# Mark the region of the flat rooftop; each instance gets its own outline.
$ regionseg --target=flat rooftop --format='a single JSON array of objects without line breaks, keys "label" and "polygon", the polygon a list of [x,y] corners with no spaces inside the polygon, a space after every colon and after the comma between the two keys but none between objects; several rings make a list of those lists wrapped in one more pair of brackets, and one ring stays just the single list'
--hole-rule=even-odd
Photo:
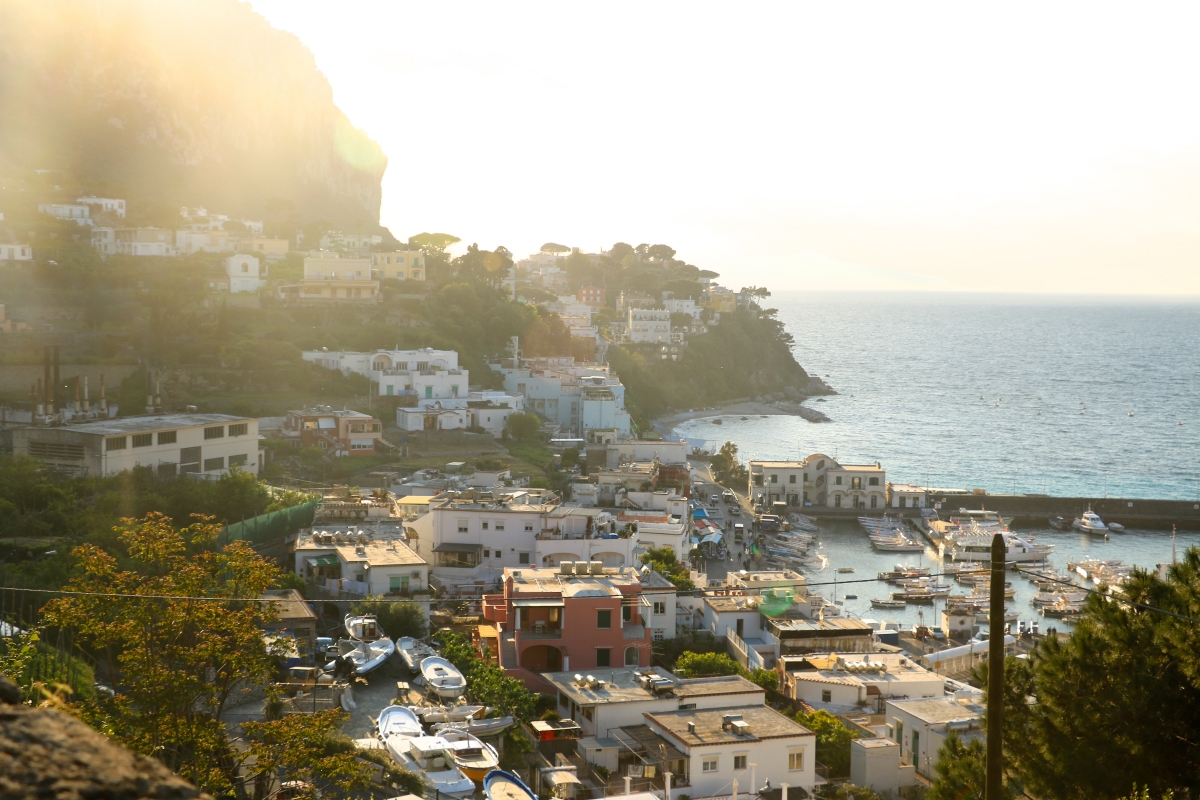
[{"label": "flat rooftop", "polygon": [[[800,680],[848,685],[860,685],[864,683],[900,682],[917,678],[929,678],[941,681],[940,677],[914,662],[908,654],[903,652],[855,654],[835,653],[782,658],[785,670]],[[875,668],[863,669],[864,663]],[[878,669],[879,664],[883,666],[883,670]]]},{"label": "flat rooftop", "polygon": [[257,423],[257,419],[223,414],[166,414],[129,417],[57,426],[51,430],[65,430],[82,433],[100,435],[116,435],[152,431],[243,422],[252,422]]},{"label": "flat rooftop", "polygon": [[[573,672],[542,673],[542,677],[577,704],[582,706],[606,703],[641,702],[670,697],[679,698],[741,694],[763,694],[762,688],[740,676],[720,676],[704,678],[682,679],[659,667],[641,668],[609,669],[594,671],[596,676],[604,681],[604,686],[594,687],[576,683]],[[652,675],[661,681],[671,681],[670,692],[655,692],[643,686],[638,680],[638,675]]]},{"label": "flat rooftop", "polygon": [[822,634],[849,635],[859,634],[868,636],[872,634],[871,626],[861,620],[852,618],[833,617],[822,620],[813,620],[792,618],[780,619],[770,619],[767,623],[780,634],[794,632],[803,635],[818,635]]},{"label": "flat rooftop", "polygon": [[310,619],[314,621],[318,618],[299,592],[293,589],[285,590],[269,590],[263,593],[260,599],[264,601],[269,601],[277,606],[279,619],[284,620]]},{"label": "flat rooftop", "polygon": [[564,597],[617,596],[622,594],[621,587],[639,587],[645,589],[674,589],[673,585],[657,572],[650,571],[644,575],[631,568],[606,568],[602,574],[579,576],[561,574],[558,569],[524,568],[505,568],[505,576],[512,578],[512,598],[524,594],[559,594]]},{"label": "flat rooftop", "polygon": [[976,701],[982,699],[982,695],[975,695],[961,700],[952,696],[945,696],[934,698],[922,698],[903,700],[889,700],[888,703],[928,724],[935,724],[959,721],[968,721],[981,719],[986,709]]},{"label": "flat rooftop", "polygon": [[359,544],[349,541],[349,537],[342,537],[342,544],[319,542],[314,539],[314,533],[309,530],[300,533],[296,541],[296,552],[311,557],[319,557],[323,554],[336,555],[347,563],[365,563],[372,567],[381,566],[412,566],[425,565],[427,562],[411,549],[398,537],[383,539],[370,539],[364,544]]},{"label": "flat rooftop", "polygon": [[[671,712],[647,712],[643,715],[652,726],[660,728],[669,733],[671,738],[689,747],[747,742],[769,739],[814,736],[812,732],[800,724],[767,706],[758,705],[741,707],[706,710],[690,710]],[[742,735],[722,728],[726,715],[740,715],[747,724],[748,734]],[[694,725],[693,731],[688,725]]]}]

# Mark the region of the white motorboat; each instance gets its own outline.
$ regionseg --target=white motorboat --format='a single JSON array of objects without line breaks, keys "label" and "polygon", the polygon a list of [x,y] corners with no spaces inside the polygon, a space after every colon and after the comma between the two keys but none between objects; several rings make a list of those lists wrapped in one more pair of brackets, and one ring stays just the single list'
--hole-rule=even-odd
[{"label": "white motorboat", "polygon": [[872,608],[887,609],[904,609],[907,603],[901,599],[886,599],[872,598],[871,602]]},{"label": "white motorboat", "polygon": [[1090,507],[1078,518],[1073,523],[1073,527],[1078,530],[1091,534],[1107,534],[1109,529],[1098,515],[1093,512]]},{"label": "white motorboat", "polygon": [[925,549],[925,545],[903,536],[898,536],[891,538],[878,538],[872,537],[872,543],[878,550],[886,552],[923,552]]},{"label": "white motorboat", "polygon": [[[365,675],[383,665],[396,650],[395,645],[391,639],[383,638],[369,642],[358,640],[340,640],[337,644],[338,655],[354,667],[355,674],[360,676]],[[331,671],[334,667],[334,662],[330,662],[324,669]]]},{"label": "white motorboat", "polygon": [[1118,533],[1124,533],[1126,530],[1125,526],[1119,523],[1113,522],[1108,522],[1107,526],[1110,531]]},{"label": "white motorboat", "polygon": [[416,737],[425,735],[420,721],[412,710],[404,706],[392,705],[386,707],[381,711],[376,723],[376,728],[380,739],[385,741],[391,736],[404,737]]},{"label": "white motorboat", "polygon": [[489,707],[481,705],[469,705],[465,704],[453,706],[431,706],[425,707],[409,706],[425,723],[458,722],[464,722],[471,719],[481,718],[491,711]]},{"label": "white motorboat", "polygon": [[448,728],[439,732],[440,736],[448,741],[451,747],[447,752],[454,764],[469,778],[478,783],[482,782],[487,773],[498,767],[499,759],[496,749],[465,730],[456,728]]},{"label": "white motorboat", "polygon": [[464,693],[466,688],[466,682],[461,672],[446,659],[439,656],[425,658],[421,664],[421,673],[429,687],[440,697],[447,699],[456,699]]},{"label": "white motorboat", "polygon": [[1005,562],[1043,562],[1053,553],[1053,546],[1035,542],[1031,539],[1024,539],[1009,531],[1000,531],[988,532],[971,529],[966,531],[950,533],[940,546],[941,555],[954,561],[990,562],[992,538],[995,533],[1001,534],[1006,547]]},{"label": "white motorboat", "polygon": [[374,615],[359,615],[349,614],[344,617],[344,627],[348,636],[352,639],[371,642],[383,638],[387,638]]},{"label": "white motorboat", "polygon": [[514,724],[514,719],[511,715],[470,721],[438,723],[433,725],[433,730],[438,733],[448,729],[456,729],[463,730],[478,737],[488,737],[496,735],[506,730]]},{"label": "white motorboat", "polygon": [[418,736],[414,737],[391,737],[386,740],[386,747],[393,760],[401,767],[420,776],[428,789],[441,796],[464,800],[474,794],[476,788],[475,783],[453,764],[449,751],[452,745],[442,736]]},{"label": "white motorboat", "polygon": [[488,800],[538,800],[537,795],[517,776],[509,772],[497,769],[490,772],[484,777],[483,788]]},{"label": "white motorboat", "polygon": [[415,672],[419,671],[423,660],[428,657],[436,655],[435,651],[427,644],[418,639],[410,637],[402,637],[395,643],[403,661],[409,670]]}]

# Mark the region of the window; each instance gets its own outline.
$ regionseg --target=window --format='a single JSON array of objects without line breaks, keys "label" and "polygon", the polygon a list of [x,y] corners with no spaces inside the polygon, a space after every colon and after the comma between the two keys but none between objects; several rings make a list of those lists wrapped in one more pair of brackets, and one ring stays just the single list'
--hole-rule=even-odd
[{"label": "window", "polygon": [[204,436],[205,440],[209,440],[219,438],[223,438],[225,434],[225,430],[224,426],[216,426],[212,427],[204,428]]},{"label": "window", "polygon": [[242,436],[248,434],[248,423],[242,423],[238,424],[229,425],[228,431],[228,435],[232,437],[235,436]]},{"label": "window", "polygon": [[852,489],[862,489],[862,477],[853,477],[852,480]]},{"label": "window", "polygon": [[485,520],[485,521],[482,522],[482,529],[484,530],[488,530],[489,528],[489,522]]},{"label": "window", "polygon": [[222,470],[224,467],[224,457],[208,458],[204,460],[204,471],[213,471]]},{"label": "window", "polygon": [[489,558],[490,556],[490,552],[487,548],[482,551],[482,557],[485,558]]},{"label": "window", "polygon": [[624,659],[624,666],[631,666],[635,667],[639,666],[640,658],[638,650],[635,646],[626,647]]},{"label": "window", "polygon": [[748,755],[734,755],[734,763],[733,767],[735,771],[740,770],[747,770],[747,763]]},{"label": "window", "polygon": [[821,697],[823,703],[832,703],[832,695],[831,690],[825,689],[827,690],[822,690],[822,699]]},{"label": "window", "polygon": [[606,609],[597,611],[597,629],[611,629],[611,620],[612,614],[611,610]]},{"label": "window", "polygon": [[771,483],[778,483],[778,475],[776,474],[772,474],[771,477]]},{"label": "window", "polygon": [[524,526],[524,531],[527,532],[531,532],[535,529],[532,523],[526,523]]},{"label": "window", "polygon": [[528,565],[530,562],[530,553],[526,552],[518,552],[518,560],[519,564],[524,565]]},{"label": "window", "polygon": [[837,485],[842,485],[842,476],[835,476],[834,480],[834,484]]},{"label": "window", "polygon": [[459,519],[457,522],[457,532],[464,533],[468,532],[468,520],[464,519]]},{"label": "window", "polygon": [[796,482],[796,476],[795,474],[791,474],[790,476],[789,474],[789,484],[795,484]]},{"label": "window", "polygon": [[666,614],[666,603],[661,601],[655,601],[653,604],[653,612],[655,615],[662,614]]},{"label": "window", "polygon": [[869,504],[871,508],[876,508],[877,502],[877,497],[873,495],[873,496],[870,497],[870,502]]},{"label": "window", "polygon": [[596,667],[607,667],[611,666],[611,648],[597,648],[596,653]]},{"label": "window", "polygon": [[802,771],[804,768],[804,750],[789,751],[788,757],[789,771]]},{"label": "window", "polygon": [[123,436],[119,437],[113,437],[105,440],[105,452],[125,449],[127,445],[127,437]]},{"label": "window", "polygon": [[702,760],[702,772],[707,773],[718,772],[719,759],[715,756],[711,757],[704,757]]},{"label": "window", "polygon": [[505,530],[505,526],[503,521],[497,521],[494,528],[497,531],[501,531]]},{"label": "window", "polygon": [[661,642],[665,640],[665,633],[664,629],[657,628],[652,630],[652,640],[655,642]]},{"label": "window", "polygon": [[689,710],[697,708],[697,704],[693,702],[694,703],[680,703],[677,710]]},{"label": "window", "polygon": [[804,473],[803,474],[803,479],[806,484],[809,480],[808,473],[806,472]]},{"label": "window", "polygon": [[228,464],[231,469],[235,467],[243,467],[248,461],[248,455],[244,454],[236,455],[229,456]]},{"label": "window", "polygon": [[898,721],[897,721],[894,733],[894,737],[897,742],[903,743],[903,723]]},{"label": "window", "polygon": [[154,437],[152,433],[148,433],[146,434],[137,434],[132,436],[132,445],[134,448],[141,447],[152,446]]},{"label": "window", "polygon": [[201,447],[191,447],[189,448],[182,448],[180,452],[180,471],[184,473],[194,473],[200,471],[201,451]]},{"label": "window", "polygon": [[870,477],[868,480],[868,485],[875,486],[879,485],[879,477]]},{"label": "window", "polygon": [[164,431],[157,434],[157,443],[160,445],[169,444],[173,444],[177,442],[177,431]]},{"label": "window", "polygon": [[842,503],[842,499],[840,495],[834,496],[834,503],[835,507],[841,507]]}]

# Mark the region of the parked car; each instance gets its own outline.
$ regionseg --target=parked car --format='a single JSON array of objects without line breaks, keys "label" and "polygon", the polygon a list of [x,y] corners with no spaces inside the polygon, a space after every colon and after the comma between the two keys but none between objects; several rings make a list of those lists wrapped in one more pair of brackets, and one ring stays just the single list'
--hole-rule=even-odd
[{"label": "parked car", "polygon": [[719,502],[719,495],[713,493],[710,497],[710,505],[714,507],[718,506]]},{"label": "parked car", "polygon": [[739,506],[735,505],[731,507],[729,512],[731,516],[736,517],[740,517],[742,512]]}]

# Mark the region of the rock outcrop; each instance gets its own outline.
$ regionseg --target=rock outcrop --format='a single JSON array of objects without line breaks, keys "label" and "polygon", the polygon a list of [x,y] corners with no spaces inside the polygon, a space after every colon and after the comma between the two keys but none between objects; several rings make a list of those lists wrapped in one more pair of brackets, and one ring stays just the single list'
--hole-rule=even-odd
[{"label": "rock outcrop", "polygon": [[12,682],[0,674],[0,798],[16,800],[95,800],[137,800],[154,798],[164,800],[210,800],[208,796],[154,760],[133,753],[113,743],[75,718],[59,711],[19,705],[20,693]]},{"label": "rock outcrop", "polygon": [[[30,187],[20,197],[43,202],[53,199],[53,189],[128,198],[132,213],[150,210],[177,218],[179,206],[205,206],[215,212],[263,220],[280,228],[322,219],[348,230],[377,230],[385,159],[378,145],[352,126],[333,101],[332,90],[308,49],[294,35],[275,29],[247,3],[232,0],[206,0],[202,4],[172,0],[14,0],[0,4],[0,121],[0,171],[11,189],[27,177]],[[33,170],[49,170],[39,181],[35,183]]]}]

